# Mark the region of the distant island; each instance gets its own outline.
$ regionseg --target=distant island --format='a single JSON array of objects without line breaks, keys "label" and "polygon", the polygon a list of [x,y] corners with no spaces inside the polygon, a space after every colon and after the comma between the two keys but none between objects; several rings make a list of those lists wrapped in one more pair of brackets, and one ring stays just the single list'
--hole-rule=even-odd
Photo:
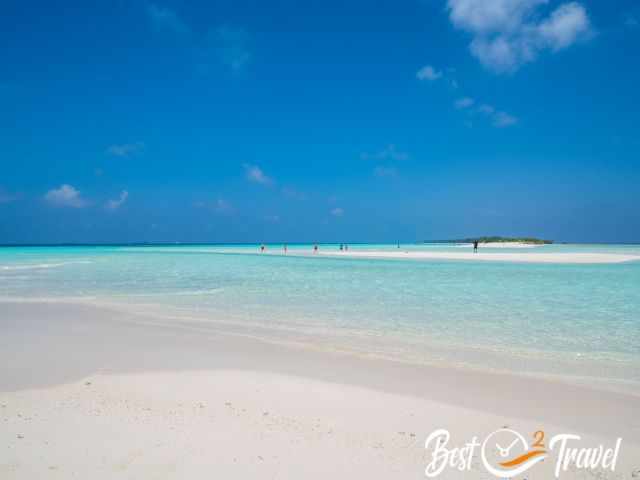
[{"label": "distant island", "polygon": [[554,240],[549,240],[532,237],[513,237],[491,236],[480,236],[482,237],[448,240],[425,241],[425,243],[472,243],[476,241],[482,244],[489,243],[516,243],[540,245],[552,244]]}]

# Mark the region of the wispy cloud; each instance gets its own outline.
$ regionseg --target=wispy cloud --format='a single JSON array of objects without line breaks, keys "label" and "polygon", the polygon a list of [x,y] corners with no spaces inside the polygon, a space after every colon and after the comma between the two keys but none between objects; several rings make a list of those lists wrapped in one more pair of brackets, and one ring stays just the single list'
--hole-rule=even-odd
[{"label": "wispy cloud", "polygon": [[342,217],[344,214],[345,213],[343,208],[339,207],[334,207],[330,212],[331,215],[335,217]]},{"label": "wispy cloud", "polygon": [[518,118],[504,111],[497,110],[494,106],[486,103],[483,103],[478,106],[473,113],[476,113],[488,119],[495,128],[505,128],[518,124]]},{"label": "wispy cloud", "polygon": [[276,223],[280,222],[280,216],[278,215],[272,214],[274,215],[266,215],[263,217],[265,221],[269,222],[270,223]]},{"label": "wispy cloud", "polygon": [[373,160],[380,163],[373,170],[373,175],[380,178],[387,177],[393,177],[397,176],[398,172],[397,168],[392,164],[406,160],[410,157],[408,153],[399,150],[392,144],[390,144],[380,151],[372,153],[362,153],[361,158],[365,160]]},{"label": "wispy cloud", "polygon": [[195,208],[204,208],[212,210],[218,215],[229,216],[234,215],[236,212],[234,205],[229,201],[222,198],[219,198],[212,202],[199,201],[194,203]]},{"label": "wispy cloud", "polygon": [[238,72],[242,70],[249,64],[252,57],[252,53],[250,48],[251,38],[247,30],[241,27],[226,24],[222,24],[208,29],[205,34],[198,33],[173,10],[167,7],[154,3],[149,3],[146,9],[149,20],[156,30],[163,31],[187,38],[193,56],[197,59],[196,68],[202,73],[209,73],[213,65],[220,63],[234,72]]},{"label": "wispy cloud", "polygon": [[494,126],[498,128],[503,128],[508,127],[514,125],[518,122],[517,118],[505,112],[499,111],[492,114],[492,121]]},{"label": "wispy cloud", "polygon": [[112,145],[107,148],[107,153],[113,156],[122,157],[128,157],[136,155],[143,152],[145,148],[145,144],[142,142],[137,142],[133,143],[121,144],[116,144]]},{"label": "wispy cloud", "polygon": [[625,25],[626,26],[630,28],[635,28],[639,26],[640,24],[639,20],[633,15],[630,14],[625,17],[624,23]]},{"label": "wispy cloud", "polygon": [[269,177],[265,174],[261,168],[255,165],[248,164],[244,164],[245,174],[248,181],[268,186],[272,185],[274,183],[273,179]]},{"label": "wispy cloud", "polygon": [[213,209],[217,213],[221,215],[232,215],[235,213],[235,209],[233,205],[228,201],[222,198],[218,198],[214,203]]},{"label": "wispy cloud", "polygon": [[574,1],[562,4],[545,17],[540,11],[540,7],[546,4],[548,0],[448,0],[449,19],[454,26],[471,34],[470,51],[484,66],[497,73],[513,72],[524,64],[535,60],[540,53],[546,50],[555,52],[567,48],[580,40],[588,37],[593,32],[587,12],[583,5]]},{"label": "wispy cloud", "polygon": [[431,83],[442,79],[450,89],[455,90],[459,87],[458,81],[455,77],[455,68],[447,68],[443,70],[439,70],[435,67],[431,65],[426,65],[418,70],[416,73],[416,78],[420,81]]},{"label": "wispy cloud", "polygon": [[421,80],[434,81],[440,79],[443,75],[442,71],[437,71],[434,67],[430,65],[426,65],[419,70],[416,74],[417,79]]},{"label": "wispy cloud", "polygon": [[375,167],[373,172],[376,177],[393,177],[397,176],[398,172],[396,168],[394,167],[376,166],[378,167]]},{"label": "wispy cloud", "polygon": [[223,25],[209,31],[207,38],[208,47],[213,51],[220,61],[234,72],[238,72],[246,67],[249,63],[252,57],[249,47],[250,41],[250,37],[248,33],[245,29],[228,25]]},{"label": "wispy cloud", "polygon": [[370,160],[385,161],[389,160],[396,161],[403,161],[408,159],[410,154],[397,150],[396,145],[390,144],[380,151],[372,153],[365,152],[361,154],[361,158],[365,160]]},{"label": "wispy cloud", "polygon": [[4,188],[0,187],[0,204],[5,204],[13,202],[18,198],[18,195],[14,194],[12,194],[4,189]]},{"label": "wispy cloud", "polygon": [[478,112],[486,115],[490,115],[494,113],[495,112],[495,108],[491,105],[487,104],[482,104],[478,106]]},{"label": "wispy cloud", "polygon": [[82,208],[88,206],[89,202],[84,199],[76,188],[68,184],[62,184],[59,188],[50,190],[46,193],[44,197],[47,202],[53,206],[62,207]]},{"label": "wispy cloud", "polygon": [[[497,128],[503,128],[512,126],[518,123],[518,118],[504,111],[499,111],[492,105],[485,103],[478,103],[474,98],[467,96],[462,96],[453,101],[454,108],[466,112],[468,116],[464,123],[470,128],[473,124],[470,117],[478,114],[489,119],[490,123]],[[362,158],[371,158],[382,160],[393,156],[394,148],[392,144],[384,150],[376,154],[363,154]],[[456,79],[454,78],[455,70],[450,67],[447,71],[446,78],[453,90],[457,90],[459,85]],[[376,176],[392,176],[391,170],[384,167],[379,167],[373,171]],[[489,20],[479,13],[475,12],[479,17],[473,20],[478,27],[486,25]],[[469,4],[473,4],[476,0],[469,0]],[[504,19],[505,23],[510,19]],[[472,17],[471,13],[467,14]]]},{"label": "wispy cloud", "polygon": [[160,31],[168,31],[175,34],[183,35],[191,33],[190,27],[180,19],[178,15],[172,10],[166,7],[155,4],[149,4],[147,7],[147,14],[153,26]]},{"label": "wispy cloud", "polygon": [[[477,101],[469,97],[464,97],[455,101],[454,104],[455,108],[459,110],[465,110],[468,114],[471,117],[478,114],[482,117],[486,118],[495,128],[504,128],[518,124],[518,118],[504,111],[499,111],[492,105],[485,103],[483,103],[474,108],[473,108]],[[471,118],[468,118],[465,123],[468,127],[472,126]]]},{"label": "wispy cloud", "polygon": [[106,202],[105,208],[110,211],[114,211],[120,208],[127,200],[129,195],[128,191],[124,190],[123,189],[117,199],[111,199]]},{"label": "wispy cloud", "polygon": [[474,105],[475,102],[473,98],[467,97],[463,97],[458,99],[454,102],[455,109],[465,109],[470,107]]},{"label": "wispy cloud", "polygon": [[295,189],[291,187],[284,187],[280,190],[285,197],[297,200],[303,200],[307,198],[307,196],[305,193]]}]

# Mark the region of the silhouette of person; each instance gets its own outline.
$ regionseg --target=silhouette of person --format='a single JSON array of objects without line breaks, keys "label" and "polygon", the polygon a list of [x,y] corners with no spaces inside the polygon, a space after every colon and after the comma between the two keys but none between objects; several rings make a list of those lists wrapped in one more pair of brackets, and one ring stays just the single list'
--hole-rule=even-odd
[{"label": "silhouette of person", "polygon": [[474,252],[475,253],[479,252],[478,251],[478,240],[474,240],[473,244]]}]

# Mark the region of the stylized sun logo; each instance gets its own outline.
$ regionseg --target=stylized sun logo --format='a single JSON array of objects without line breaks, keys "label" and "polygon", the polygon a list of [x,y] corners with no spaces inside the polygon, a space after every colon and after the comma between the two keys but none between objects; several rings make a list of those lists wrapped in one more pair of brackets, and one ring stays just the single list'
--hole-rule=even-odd
[{"label": "stylized sun logo", "polygon": [[545,458],[547,454],[543,442],[544,434],[541,430],[534,434],[534,442],[530,449],[526,440],[520,433],[508,428],[502,428],[494,432],[487,437],[482,445],[481,454],[482,460],[486,469],[495,476],[501,478],[510,478],[524,472]]}]

